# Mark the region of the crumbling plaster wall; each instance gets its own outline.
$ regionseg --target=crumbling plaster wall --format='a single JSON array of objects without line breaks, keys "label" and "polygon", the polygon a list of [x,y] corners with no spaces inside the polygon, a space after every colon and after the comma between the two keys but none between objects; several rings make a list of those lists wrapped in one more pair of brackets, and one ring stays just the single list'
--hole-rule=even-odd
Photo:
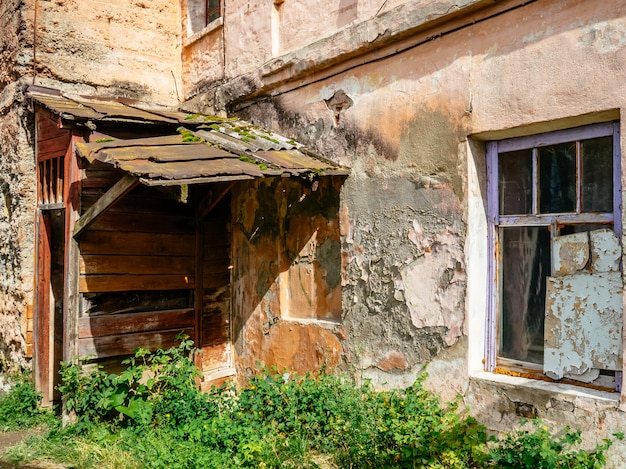
[{"label": "crumbling plaster wall", "polygon": [[18,80],[30,56],[25,48],[28,43],[26,19],[23,15],[22,1],[10,0],[0,4],[0,87],[0,194],[0,373],[8,369],[26,366],[26,332],[28,328],[27,317],[32,305],[33,273],[34,262],[32,256],[33,248],[34,194],[30,189],[35,185],[34,172],[32,121],[22,104],[22,95]]},{"label": "crumbling plaster wall", "polygon": [[315,181],[299,181],[283,178],[269,178],[258,181],[238,183],[233,190],[232,255],[233,310],[232,333],[235,356],[234,362],[240,379],[244,380],[262,366],[284,368],[303,373],[325,367],[331,371],[338,365],[343,349],[345,334],[340,324],[341,312],[340,232],[338,223],[340,178],[322,177]]},{"label": "crumbling plaster wall", "polygon": [[[329,158],[353,168],[341,192],[341,228],[344,269],[343,324],[348,337],[344,351],[345,367],[380,384],[405,385],[423,370],[430,371],[429,386],[447,400],[459,392],[491,428],[502,429],[516,422],[528,407],[551,426],[571,422],[578,428],[595,428],[604,436],[625,426],[616,394],[600,393],[597,399],[589,393],[548,385],[542,398],[532,385],[535,381],[519,379],[510,384],[468,377],[482,369],[487,286],[484,139],[501,139],[618,118],[626,95],[615,77],[621,76],[626,58],[626,5],[619,1],[598,3],[553,0],[534,2],[478,23],[471,23],[385,59],[367,60],[329,78],[310,78],[305,86],[279,87],[272,99],[239,106],[239,115],[310,144]],[[612,448],[612,467],[626,451],[622,444]]]}]

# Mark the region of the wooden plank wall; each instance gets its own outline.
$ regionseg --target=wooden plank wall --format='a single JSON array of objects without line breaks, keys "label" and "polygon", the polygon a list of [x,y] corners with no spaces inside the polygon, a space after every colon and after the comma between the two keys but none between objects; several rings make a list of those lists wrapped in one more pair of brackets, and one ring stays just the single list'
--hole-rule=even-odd
[{"label": "wooden plank wall", "polygon": [[[80,237],[80,290],[83,300],[79,322],[79,355],[84,356],[92,355],[102,358],[131,354],[138,347],[153,349],[170,347],[176,344],[175,336],[182,331],[193,337],[195,333],[195,317],[193,307],[193,290],[195,283],[195,223],[193,207],[180,202],[158,189],[138,186],[95,221]],[[105,193],[124,174],[96,162],[85,170],[81,209],[83,213]]]},{"label": "wooden plank wall", "polygon": [[231,302],[230,279],[230,217],[230,197],[226,196],[204,220],[203,233],[203,295],[202,326],[200,336],[200,347],[202,351],[202,371],[206,372],[231,367],[230,358],[230,314]]}]

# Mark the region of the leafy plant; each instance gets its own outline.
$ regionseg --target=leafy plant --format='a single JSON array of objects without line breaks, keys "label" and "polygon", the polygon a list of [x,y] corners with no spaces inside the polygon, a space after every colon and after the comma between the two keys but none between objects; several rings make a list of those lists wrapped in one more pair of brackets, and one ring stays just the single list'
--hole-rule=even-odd
[{"label": "leafy plant", "polygon": [[[592,451],[585,451],[581,449],[574,449],[581,441],[581,431],[573,431],[568,427],[554,438],[540,420],[533,421],[534,431],[520,430],[506,435],[502,440],[496,441],[490,449],[488,466],[506,469],[521,469],[525,468],[542,469],[595,469],[605,467],[605,452],[612,444],[612,440],[606,439]],[[624,438],[623,433],[615,433],[614,437],[620,440]]]},{"label": "leafy plant", "polygon": [[0,430],[5,431],[29,428],[50,421],[52,416],[50,411],[40,408],[42,396],[40,392],[36,392],[27,373],[15,377],[12,385],[8,393],[0,396]]},{"label": "leafy plant", "polygon": [[38,458],[49,458],[79,467],[118,468],[316,468],[321,458],[344,468],[418,468],[441,469],[494,468],[596,469],[604,466],[606,452],[612,441],[607,439],[593,451],[579,450],[580,434],[567,429],[554,436],[538,422],[532,431],[517,431],[500,438],[488,438],[485,430],[458,401],[444,405],[424,387],[425,374],[407,389],[378,392],[368,385],[356,386],[347,378],[321,372],[303,376],[274,369],[260,371],[243,389],[228,384],[203,394],[197,387],[198,372],[193,362],[193,343],[182,335],[180,346],[152,353],[141,348],[126,362],[127,368],[119,375],[107,374],[100,368],[86,374],[78,363],[62,365],[63,390],[67,406],[76,414],[77,423],[66,427],[54,426],[48,436],[24,444],[10,451],[15,462]]}]

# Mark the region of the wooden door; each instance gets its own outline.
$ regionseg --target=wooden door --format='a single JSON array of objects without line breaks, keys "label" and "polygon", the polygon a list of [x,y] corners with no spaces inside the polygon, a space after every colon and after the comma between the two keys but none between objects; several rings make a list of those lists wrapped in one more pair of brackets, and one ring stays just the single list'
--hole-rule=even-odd
[{"label": "wooden door", "polygon": [[39,210],[37,233],[37,267],[35,325],[34,343],[35,347],[35,387],[43,393],[43,405],[49,405],[60,397],[56,387],[61,380],[58,373],[62,357],[63,325],[62,316],[63,280],[64,212],[61,208],[55,210]]}]

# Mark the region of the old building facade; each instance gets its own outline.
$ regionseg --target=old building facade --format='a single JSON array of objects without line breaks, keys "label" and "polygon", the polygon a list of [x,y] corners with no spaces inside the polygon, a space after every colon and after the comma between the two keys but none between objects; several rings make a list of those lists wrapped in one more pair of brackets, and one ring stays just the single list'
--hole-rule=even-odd
[{"label": "old building facade", "polygon": [[[36,119],[44,110],[57,126],[75,131],[69,115],[27,88],[34,84],[80,104],[77,97],[124,98],[177,110],[186,116],[236,117],[299,142],[341,168],[349,168],[349,176],[316,174],[309,185],[283,177],[235,182],[228,190],[229,210],[217,211],[227,229],[228,249],[227,333],[219,360],[221,374],[207,361],[207,372],[246,378],[260,363],[293,369],[338,368],[381,386],[405,386],[426,370],[430,387],[448,401],[460,393],[475,414],[493,430],[509,429],[523,416],[539,416],[552,425],[597,429],[587,436],[587,444],[626,427],[622,389],[623,353],[622,188],[624,177],[621,113],[626,104],[622,81],[626,59],[626,3],[620,0],[585,2],[577,0],[425,0],[228,0],[139,1],[11,0],[0,5],[3,49],[0,65],[0,228],[0,348],[4,367],[11,363],[24,366],[36,352],[38,253],[39,216]],[[86,118],[75,136],[104,131],[102,113],[89,125]],[[147,137],[119,120],[117,138]],[[615,468],[626,448],[617,444],[609,455]],[[102,292],[78,288],[83,297]]]}]

